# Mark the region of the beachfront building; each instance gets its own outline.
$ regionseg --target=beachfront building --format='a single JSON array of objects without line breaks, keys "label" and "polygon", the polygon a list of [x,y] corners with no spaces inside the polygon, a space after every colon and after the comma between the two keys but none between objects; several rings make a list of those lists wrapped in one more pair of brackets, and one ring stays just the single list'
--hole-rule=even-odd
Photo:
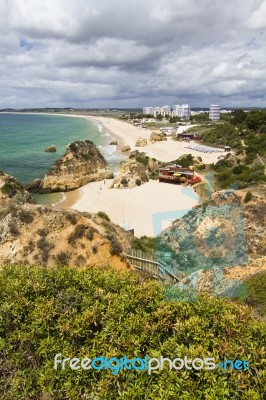
[{"label": "beachfront building", "polygon": [[212,104],[209,108],[209,119],[216,121],[220,119],[220,115],[221,111],[220,105],[214,104]]},{"label": "beachfront building", "polygon": [[146,115],[153,115],[154,113],[154,107],[144,107],[143,110],[143,114]]},{"label": "beachfront building", "polygon": [[164,117],[170,115],[171,115],[171,107],[166,105],[167,106],[163,106],[161,109],[161,115]]},{"label": "beachfront building", "polygon": [[178,117],[180,118],[181,116],[181,106],[179,105],[174,105],[173,110],[173,116]]},{"label": "beachfront building", "polygon": [[191,112],[191,108],[189,104],[183,104],[181,107],[181,118],[184,119],[189,120],[190,118]]},{"label": "beachfront building", "polygon": [[191,108],[189,104],[185,104],[181,105],[174,105],[173,110],[173,116],[180,117],[178,118],[186,119],[186,120],[190,119],[191,112]]},{"label": "beachfront building", "polygon": [[161,107],[154,107],[153,110],[153,114],[155,118],[159,115],[161,115]]}]

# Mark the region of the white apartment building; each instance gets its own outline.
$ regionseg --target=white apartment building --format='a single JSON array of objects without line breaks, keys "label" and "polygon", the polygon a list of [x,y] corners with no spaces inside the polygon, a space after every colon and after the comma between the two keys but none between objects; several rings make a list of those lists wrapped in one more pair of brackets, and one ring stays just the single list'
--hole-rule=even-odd
[{"label": "white apartment building", "polygon": [[187,121],[190,117],[191,113],[191,108],[189,104],[183,104],[181,107],[181,118],[187,119]]},{"label": "white apartment building", "polygon": [[209,119],[214,120],[218,120],[220,119],[220,115],[221,111],[220,105],[214,104],[212,104],[209,108]]},{"label": "white apartment building", "polygon": [[189,119],[191,114],[191,108],[189,104],[185,104],[181,105],[176,105],[174,106],[173,115],[177,117],[185,119]]},{"label": "white apartment building", "polygon": [[155,118],[159,115],[161,115],[161,107],[154,107],[153,110],[153,114]]},{"label": "white apartment building", "polygon": [[181,106],[179,105],[174,105],[173,115],[177,117],[181,117]]},{"label": "white apartment building", "polygon": [[163,106],[161,109],[161,114],[164,118],[166,115],[171,115],[171,107],[166,105],[167,106]]},{"label": "white apartment building", "polygon": [[143,110],[143,114],[146,115],[153,115],[154,113],[154,107],[144,107]]}]

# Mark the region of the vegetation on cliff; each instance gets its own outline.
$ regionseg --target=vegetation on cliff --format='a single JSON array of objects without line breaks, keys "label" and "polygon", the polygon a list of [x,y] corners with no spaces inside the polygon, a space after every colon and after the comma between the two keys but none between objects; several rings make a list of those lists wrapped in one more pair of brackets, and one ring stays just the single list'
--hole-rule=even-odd
[{"label": "vegetation on cliff", "polygon": [[[251,315],[250,309],[232,304],[225,300],[203,296],[195,303],[167,302],[164,298],[163,287],[154,281],[141,281],[138,275],[130,273],[120,274],[109,268],[81,270],[63,267],[50,269],[24,266],[20,267],[3,267],[0,273],[0,344],[1,366],[0,376],[1,398],[6,400],[69,399],[127,399],[167,400],[179,398],[185,400],[203,400],[224,399],[259,400],[263,398],[266,375],[263,365],[265,334],[265,325],[255,320]],[[88,370],[54,369],[54,356],[59,353],[64,357],[94,358],[98,356],[135,358],[154,357],[177,358],[214,357],[216,362],[239,359],[249,361],[249,370],[243,371],[216,368],[210,371],[206,370],[184,369],[177,371],[164,368],[148,375],[147,371],[124,370],[115,375],[109,370]]]}]

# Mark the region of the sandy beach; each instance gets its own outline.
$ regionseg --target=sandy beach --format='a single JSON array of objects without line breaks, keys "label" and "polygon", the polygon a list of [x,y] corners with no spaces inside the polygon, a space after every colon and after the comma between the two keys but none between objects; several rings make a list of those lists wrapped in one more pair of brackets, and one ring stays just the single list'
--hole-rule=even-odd
[{"label": "sandy beach", "polygon": [[[70,208],[78,210],[96,213],[100,211],[106,212],[112,221],[118,225],[125,224],[130,224],[134,229],[135,234],[138,238],[143,235],[154,236],[153,216],[157,213],[169,213],[162,222],[162,227],[165,228],[171,224],[172,216],[172,212],[179,210],[189,210],[197,204],[199,199],[192,188],[169,184],[151,180],[143,185],[129,189],[109,189],[112,180],[107,180],[104,182],[92,182],[75,191],[66,193],[66,199],[54,207],[60,208]],[[149,156],[165,162],[177,159],[181,155],[190,153],[194,156],[201,156],[204,163],[209,163],[216,162],[220,153],[215,153],[209,154],[193,151],[184,147],[189,145],[187,142],[174,141],[169,137],[167,141],[159,142],[153,144],[149,143],[144,147],[135,147],[136,140],[140,137],[149,139],[151,132],[149,129],[144,129],[123,121],[111,118],[79,115],[81,117],[93,120],[102,125],[103,129],[118,141],[118,150],[123,145],[128,144],[134,150],[144,151]],[[181,132],[189,128],[185,126],[179,128]],[[190,145],[196,144],[190,141]]]},{"label": "sandy beach", "polygon": [[[163,215],[162,228],[169,226],[173,217],[170,213],[180,210],[186,210],[190,209],[198,203],[198,197],[191,188],[185,188],[179,185],[173,185],[151,180],[147,183],[141,186],[130,189],[108,189],[112,180],[106,180],[105,184],[102,182],[92,182],[75,191],[67,193],[67,200],[57,205],[57,208],[68,208],[71,204],[71,200],[75,202],[70,208],[80,211],[84,211],[96,213],[100,211],[106,212],[112,221],[118,225],[125,224],[129,224],[134,228],[135,236],[139,237],[143,235],[154,236],[153,215],[156,213],[169,213],[169,215]],[[76,200],[77,192],[80,199]]]},{"label": "sandy beach", "polygon": [[[113,118],[99,117],[84,117],[86,118],[93,119],[100,123],[105,129],[108,132],[118,141],[118,145],[122,146],[126,144],[130,145],[131,150],[138,150],[146,153],[149,157],[153,157],[164,162],[169,162],[178,158],[184,154],[192,154],[193,156],[202,158],[203,163],[209,164],[217,162],[219,156],[226,153],[204,153],[185,148],[188,146],[188,142],[176,141],[169,137],[168,136],[167,141],[157,142],[153,144],[148,142],[148,145],[143,147],[135,147],[136,140],[140,137],[148,140],[152,132],[151,130],[135,126],[130,123]],[[178,128],[178,133],[181,133],[196,125],[192,125],[188,126],[182,126]],[[195,146],[197,144],[190,140],[189,145]]]}]

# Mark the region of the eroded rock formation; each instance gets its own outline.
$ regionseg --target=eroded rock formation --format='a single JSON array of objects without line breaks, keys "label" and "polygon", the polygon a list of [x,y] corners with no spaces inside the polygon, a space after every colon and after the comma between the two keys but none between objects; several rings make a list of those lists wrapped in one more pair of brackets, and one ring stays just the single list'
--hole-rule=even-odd
[{"label": "eroded rock formation", "polygon": [[66,153],[58,160],[53,165],[40,183],[38,188],[34,190],[44,193],[60,191],[67,191],[76,189],[90,182],[112,178],[113,174],[109,168],[106,161],[96,146],[91,141],[88,140],[84,141],[77,141],[68,145]]}]

